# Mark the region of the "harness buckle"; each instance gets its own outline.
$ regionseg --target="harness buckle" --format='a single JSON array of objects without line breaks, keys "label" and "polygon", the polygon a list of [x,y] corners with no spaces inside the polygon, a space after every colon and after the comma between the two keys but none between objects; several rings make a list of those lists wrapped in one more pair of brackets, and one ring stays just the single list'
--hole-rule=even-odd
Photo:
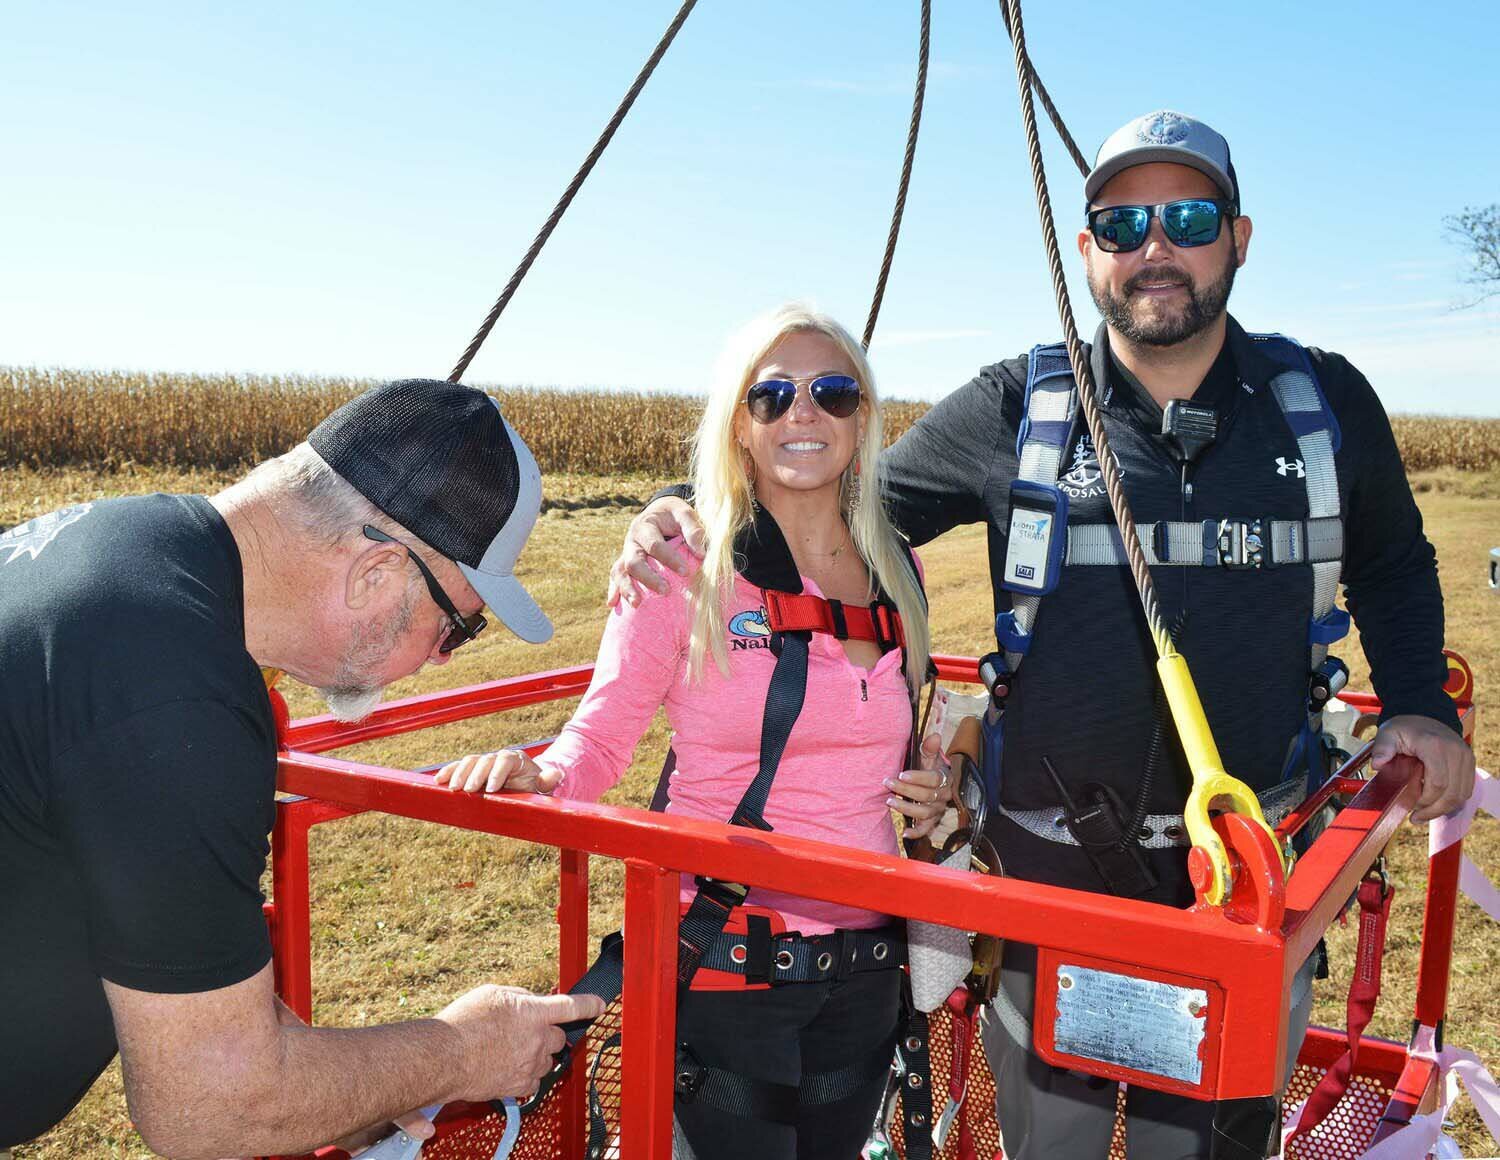
[{"label": "harness buckle", "polygon": [[1222,519],[1218,525],[1216,542],[1217,550],[1217,561],[1220,566],[1234,570],[1260,569],[1269,562],[1269,547],[1264,530],[1264,522],[1260,519]]},{"label": "harness buckle", "polygon": [[997,710],[1003,711],[1014,684],[1015,676],[1006,663],[1004,655],[998,652],[986,654],[979,662],[978,671],[981,681],[990,695],[992,703]]},{"label": "harness buckle", "polygon": [[838,960],[835,970],[834,979],[841,981],[848,979],[854,972],[853,968],[858,956],[858,932],[852,929],[839,929],[838,934],[838,946],[837,950]]},{"label": "harness buckle", "polygon": [[690,1048],[684,1044],[679,1046],[675,1061],[674,1078],[674,1094],[685,1103],[693,1103],[703,1085],[706,1073],[705,1069]]},{"label": "harness buckle", "polygon": [[751,888],[741,884],[700,876],[694,880],[700,891],[713,902],[727,911],[743,905]]},{"label": "harness buckle", "polygon": [[1309,677],[1308,713],[1320,713],[1328,702],[1347,686],[1349,673],[1347,665],[1337,657],[1329,656],[1320,668]]},{"label": "harness buckle", "polygon": [[529,1113],[542,1103],[550,1092],[567,1072],[572,1062],[572,1047],[566,1044],[554,1055],[552,1067],[541,1079],[536,1090],[518,1105],[518,1114],[524,1115]]}]

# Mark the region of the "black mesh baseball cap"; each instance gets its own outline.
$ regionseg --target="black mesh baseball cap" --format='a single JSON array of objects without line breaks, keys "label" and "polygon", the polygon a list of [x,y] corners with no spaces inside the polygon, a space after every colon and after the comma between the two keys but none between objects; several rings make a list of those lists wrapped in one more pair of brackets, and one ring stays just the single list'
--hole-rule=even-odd
[{"label": "black mesh baseball cap", "polygon": [[552,637],[552,624],[514,576],[514,566],[541,508],[541,476],[534,457],[489,396],[477,389],[440,380],[408,379],[386,383],[366,391],[332,413],[309,434],[308,442],[333,470],[383,512],[438,552],[454,561],[494,614],[523,640],[537,644]]}]

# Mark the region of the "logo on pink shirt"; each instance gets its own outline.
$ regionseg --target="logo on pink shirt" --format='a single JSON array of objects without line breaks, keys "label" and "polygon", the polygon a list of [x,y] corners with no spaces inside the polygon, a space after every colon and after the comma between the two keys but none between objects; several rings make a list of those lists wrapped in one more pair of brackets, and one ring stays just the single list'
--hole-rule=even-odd
[{"label": "logo on pink shirt", "polygon": [[768,648],[770,631],[764,608],[739,613],[732,617],[728,624],[729,632],[736,638],[729,642],[734,649]]}]

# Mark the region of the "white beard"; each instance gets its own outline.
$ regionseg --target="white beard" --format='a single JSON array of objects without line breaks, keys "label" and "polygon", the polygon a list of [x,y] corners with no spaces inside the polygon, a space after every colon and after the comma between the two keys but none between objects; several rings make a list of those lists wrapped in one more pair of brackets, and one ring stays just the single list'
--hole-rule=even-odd
[{"label": "white beard", "polygon": [[328,705],[334,717],[341,722],[350,723],[362,720],[370,714],[383,697],[384,687],[361,690],[318,690]]}]

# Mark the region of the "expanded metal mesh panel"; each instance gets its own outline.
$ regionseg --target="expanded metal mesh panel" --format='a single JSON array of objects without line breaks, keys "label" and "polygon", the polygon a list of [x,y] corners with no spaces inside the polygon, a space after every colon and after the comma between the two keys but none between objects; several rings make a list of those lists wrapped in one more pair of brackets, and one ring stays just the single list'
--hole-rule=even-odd
[{"label": "expanded metal mesh panel", "polygon": [[[420,1155],[427,1160],[491,1160],[503,1136],[503,1122],[496,1116],[450,1132],[439,1129],[439,1134],[424,1146]],[[537,1134],[542,1125],[528,1121],[512,1155],[518,1157],[552,1158],[562,1156],[557,1144],[558,1122],[549,1123],[550,1134],[546,1147],[528,1148],[528,1141],[534,1137],[539,1144],[543,1138]]]},{"label": "expanded metal mesh panel", "polygon": [[[1344,1096],[1323,1121],[1309,1133],[1287,1146],[1284,1154],[1287,1160],[1356,1160],[1368,1149],[1376,1128],[1390,1101],[1393,1089],[1384,1079],[1356,1073]],[[1306,1099],[1323,1075],[1325,1070],[1299,1063],[1289,1084],[1284,1101],[1284,1111],[1288,1114]]]},{"label": "expanded metal mesh panel", "polygon": [[[978,1155],[986,1160],[1000,1155],[1000,1134],[996,1123],[994,1082],[976,1032],[970,1059],[967,1092],[961,1120],[965,1118]],[[929,1038],[932,1074],[933,1116],[939,1118],[949,1097],[949,1079],[951,1067],[954,1020],[951,1010],[945,1006],[929,1016]],[[1117,1105],[1117,1114],[1109,1160],[1125,1160],[1125,1144],[1122,1088]],[[959,1157],[961,1124],[956,1121],[935,1160],[955,1160]],[[899,1154],[905,1156],[902,1128],[904,1117],[899,1109],[891,1133]]]},{"label": "expanded metal mesh panel", "polygon": [[[618,1045],[599,1051],[598,1046],[614,1035],[620,1028],[620,1005],[617,999],[592,1027],[573,1063],[574,1074],[586,1079],[598,1055],[598,1067],[593,1073],[594,1084],[608,1127],[608,1143],[605,1153],[606,1160],[617,1157],[620,1095],[620,1053]],[[437,1136],[425,1145],[421,1154],[423,1160],[491,1160],[505,1130],[503,1120],[497,1115],[448,1130],[440,1121]],[[563,1156],[562,1134],[565,1104],[559,1087],[536,1109],[524,1118],[521,1133],[511,1154],[512,1160],[560,1160]]]},{"label": "expanded metal mesh panel", "polygon": [[[1344,1098],[1319,1126],[1286,1149],[1285,1160],[1357,1160],[1368,1148],[1376,1128],[1389,1103],[1393,1089],[1389,1078],[1356,1073]],[[979,1156],[986,1159],[1000,1155],[999,1132],[994,1114],[994,1085],[985,1056],[976,1041],[971,1057],[966,1106],[969,1127]],[[930,1016],[934,1116],[940,1115],[948,1094],[953,1021],[950,1010],[944,1008]],[[1299,1063],[1290,1082],[1283,1103],[1287,1115],[1307,1098],[1326,1069]],[[1117,1104],[1117,1113],[1109,1160],[1126,1160],[1125,1092],[1122,1086]],[[959,1155],[959,1127],[956,1123],[936,1160],[955,1160]],[[892,1134],[903,1157],[899,1113]]]},{"label": "expanded metal mesh panel", "polygon": [[[1285,1160],[1356,1160],[1368,1147],[1393,1091],[1388,1078],[1356,1073],[1343,1100],[1316,1129],[1287,1148]],[[593,1083],[607,1126],[606,1160],[617,1160],[621,1084],[619,1045],[599,1051],[599,1046],[620,1030],[620,1004],[612,1004],[592,1029],[574,1065],[576,1075],[586,1078],[598,1057]],[[976,1043],[972,1054],[966,1101],[967,1122],[979,1156],[985,1160],[1000,1155],[999,1133],[994,1114],[994,1084],[983,1052]],[[450,1128],[440,1123],[438,1135],[423,1148],[423,1160],[491,1160],[503,1133],[503,1121],[496,1116]],[[561,1160],[564,1104],[560,1089],[523,1121],[523,1130],[513,1152],[513,1160]],[[940,1115],[947,1099],[953,1029],[952,1013],[945,1007],[931,1016],[933,1114]],[[1288,1114],[1306,1098],[1323,1074],[1322,1068],[1299,1063],[1290,1082],[1284,1102]],[[1122,1087],[1109,1160],[1126,1160],[1124,1094]],[[937,1160],[956,1160],[960,1153],[960,1125],[955,1123]],[[904,1155],[899,1109],[892,1132],[899,1154]]]}]

